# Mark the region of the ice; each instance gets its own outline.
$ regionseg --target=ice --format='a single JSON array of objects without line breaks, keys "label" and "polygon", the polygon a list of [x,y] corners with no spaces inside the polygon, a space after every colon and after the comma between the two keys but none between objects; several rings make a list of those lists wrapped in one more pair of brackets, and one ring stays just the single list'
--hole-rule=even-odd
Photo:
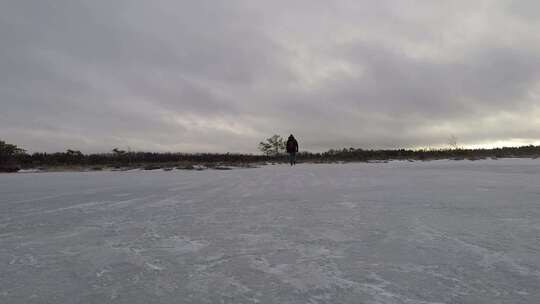
[{"label": "ice", "polygon": [[540,160],[522,159],[493,160],[330,164],[270,165],[253,169],[190,171],[189,170],[0,174],[0,303],[540,303]]}]

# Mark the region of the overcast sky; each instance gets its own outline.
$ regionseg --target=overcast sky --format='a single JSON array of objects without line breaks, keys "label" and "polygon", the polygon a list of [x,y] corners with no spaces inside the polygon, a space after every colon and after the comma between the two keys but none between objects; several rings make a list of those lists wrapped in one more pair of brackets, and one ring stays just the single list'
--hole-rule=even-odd
[{"label": "overcast sky", "polygon": [[446,146],[450,136],[455,135],[462,146],[540,144],[540,0],[507,1],[457,0],[448,1],[294,0],[253,1],[217,0],[118,0],[7,0],[0,2],[0,138],[32,151],[62,151],[69,148],[90,152],[106,152],[115,147],[149,151],[256,152],[257,143],[275,133],[285,136],[295,133],[303,150],[318,151],[344,147],[381,148]]}]

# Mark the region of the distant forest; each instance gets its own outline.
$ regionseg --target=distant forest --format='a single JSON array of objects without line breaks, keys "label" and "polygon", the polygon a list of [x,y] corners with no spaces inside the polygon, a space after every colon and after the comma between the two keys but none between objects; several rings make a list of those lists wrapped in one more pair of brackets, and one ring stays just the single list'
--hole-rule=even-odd
[{"label": "distant forest", "polygon": [[[0,172],[15,172],[21,169],[40,168],[46,169],[57,168],[87,168],[91,170],[100,170],[104,168],[140,168],[147,169],[168,168],[191,169],[198,165],[204,166],[208,168],[218,168],[222,166],[250,166],[256,164],[285,162],[286,158],[280,149],[276,153],[254,154],[216,153],[170,153],[132,152],[115,149],[108,153],[85,154],[76,150],[69,150],[65,152],[49,153],[28,153],[14,145],[0,141]],[[354,148],[334,149],[321,153],[303,152],[298,153],[299,162],[325,163],[336,162],[359,162],[400,160],[423,161],[441,159],[462,159],[475,160],[489,158],[535,158],[540,157],[540,146],[530,146],[496,148],[492,149],[463,149],[459,148],[437,149],[421,149],[367,150]]]}]

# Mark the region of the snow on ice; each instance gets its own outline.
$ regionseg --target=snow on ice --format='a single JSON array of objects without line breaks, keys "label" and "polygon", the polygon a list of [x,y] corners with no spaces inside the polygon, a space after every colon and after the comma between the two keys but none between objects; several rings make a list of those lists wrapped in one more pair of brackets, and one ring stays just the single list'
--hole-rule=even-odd
[{"label": "snow on ice", "polygon": [[540,303],[540,160],[506,160],[366,163],[350,164],[303,164],[292,168],[284,165],[226,171],[163,171],[36,173],[0,175],[0,303],[476,303]]}]

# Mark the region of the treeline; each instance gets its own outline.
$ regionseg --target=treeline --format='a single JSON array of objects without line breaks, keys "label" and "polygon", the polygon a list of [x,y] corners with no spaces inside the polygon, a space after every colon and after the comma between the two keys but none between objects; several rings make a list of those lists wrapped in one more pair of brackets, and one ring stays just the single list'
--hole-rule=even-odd
[{"label": "treeline", "polygon": [[475,160],[489,158],[535,158],[540,157],[540,146],[528,145],[530,146],[496,148],[490,149],[415,149],[417,150],[407,149],[379,150],[367,150],[351,148],[347,148],[339,150],[332,149],[326,152],[320,153],[311,153],[307,152],[299,154],[299,158],[312,161],[320,161],[324,162],[339,161],[374,161],[397,160],[412,160],[463,159]]},{"label": "treeline", "polygon": [[[23,150],[13,145],[0,141],[0,171],[7,172],[14,172],[20,169],[37,168],[68,167],[83,167],[99,169],[106,167],[127,168],[174,167],[201,165],[208,167],[214,167],[223,165],[244,166],[257,163],[280,162],[286,162],[284,153],[259,155],[254,154],[216,153],[163,153],[141,152],[128,152],[116,149],[109,153],[85,154],[79,151],[73,150],[55,153],[27,153]],[[540,146],[509,147],[489,149],[422,149],[368,150],[352,148],[334,149],[321,153],[301,152],[297,155],[299,162],[308,162],[321,163],[342,161],[347,162],[359,162],[397,160],[423,160],[450,159],[465,159],[474,160],[488,158],[535,158],[540,157]]]},{"label": "treeline", "polygon": [[130,167],[143,166],[149,164],[166,164],[173,166],[191,164],[202,164],[206,165],[217,164],[227,164],[236,165],[267,161],[267,157],[259,155],[242,154],[224,153],[226,154],[203,153],[196,153],[192,154],[184,153],[165,153],[143,152],[106,153],[88,154],[84,154],[78,151],[69,151],[60,153],[44,153],[20,154],[15,157],[18,164],[23,168],[32,168],[52,166],[99,166],[122,167]]},{"label": "treeline", "polygon": [[[58,166],[69,165],[92,166],[138,166],[146,164],[186,163],[207,164],[219,163],[224,164],[236,164],[266,162],[280,162],[285,160],[285,155],[264,155],[227,153],[223,154],[207,153],[168,153],[132,152],[85,154],[78,151],[69,151],[61,153],[49,153],[17,154],[16,161],[21,167]],[[540,146],[524,146],[520,147],[510,147],[490,149],[432,149],[408,150],[404,149],[390,150],[368,150],[349,148],[338,150],[333,149],[323,153],[301,152],[297,155],[300,161],[319,162],[351,161],[402,160],[464,159],[475,160],[485,158],[505,158],[520,157],[535,158],[540,156]]]}]

